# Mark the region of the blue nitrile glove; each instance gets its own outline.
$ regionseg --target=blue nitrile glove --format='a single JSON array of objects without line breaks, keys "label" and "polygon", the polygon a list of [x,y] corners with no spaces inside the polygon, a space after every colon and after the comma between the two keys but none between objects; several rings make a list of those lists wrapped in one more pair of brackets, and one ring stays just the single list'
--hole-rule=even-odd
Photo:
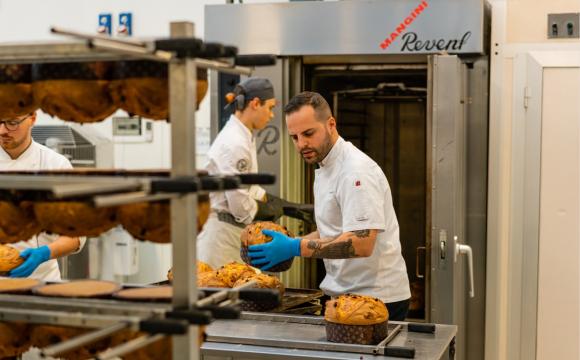
[{"label": "blue nitrile glove", "polygon": [[20,257],[26,260],[20,265],[8,273],[9,277],[18,278],[27,277],[33,273],[39,265],[50,259],[51,255],[50,248],[46,245],[36,248],[28,248],[20,253]]},{"label": "blue nitrile glove", "polygon": [[301,240],[300,238],[292,238],[275,231],[266,229],[261,231],[265,235],[273,237],[271,242],[258,245],[253,245],[248,247],[248,254],[251,259],[251,264],[263,270],[267,270],[278,264],[301,254],[300,246]]}]

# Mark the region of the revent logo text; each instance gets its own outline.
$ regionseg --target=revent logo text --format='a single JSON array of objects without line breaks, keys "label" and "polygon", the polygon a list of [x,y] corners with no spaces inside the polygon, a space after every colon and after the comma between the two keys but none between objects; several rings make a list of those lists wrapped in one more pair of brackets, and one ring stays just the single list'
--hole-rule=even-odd
[{"label": "revent logo text", "polygon": [[380,45],[383,50],[390,46],[405,30],[408,26],[412,24],[415,19],[428,7],[427,1],[423,0],[411,13],[411,14],[404,19],[397,27],[395,31],[390,34]]}]

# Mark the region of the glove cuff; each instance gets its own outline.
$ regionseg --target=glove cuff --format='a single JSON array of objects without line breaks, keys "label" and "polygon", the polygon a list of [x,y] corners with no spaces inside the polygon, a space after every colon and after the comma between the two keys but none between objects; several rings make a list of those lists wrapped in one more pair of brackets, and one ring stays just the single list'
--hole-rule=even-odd
[{"label": "glove cuff", "polygon": [[38,251],[41,253],[43,262],[50,260],[51,256],[51,252],[50,248],[46,245],[44,245],[40,247],[39,246]]},{"label": "glove cuff", "polygon": [[293,238],[291,243],[292,245],[291,249],[291,253],[293,257],[297,256],[301,256],[301,238]]}]

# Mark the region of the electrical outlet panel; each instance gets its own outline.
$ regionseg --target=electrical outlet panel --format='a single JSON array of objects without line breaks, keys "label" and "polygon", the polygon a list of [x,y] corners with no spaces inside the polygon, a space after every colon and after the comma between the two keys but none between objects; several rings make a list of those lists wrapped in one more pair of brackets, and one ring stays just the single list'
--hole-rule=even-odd
[{"label": "electrical outlet panel", "polygon": [[547,32],[548,38],[580,38],[580,13],[561,13],[559,14],[548,14],[548,27]]}]

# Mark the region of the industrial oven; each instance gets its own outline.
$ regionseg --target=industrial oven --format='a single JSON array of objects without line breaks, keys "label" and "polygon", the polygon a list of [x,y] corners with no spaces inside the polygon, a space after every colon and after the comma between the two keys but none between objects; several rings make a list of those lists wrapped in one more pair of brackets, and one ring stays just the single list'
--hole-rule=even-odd
[{"label": "industrial oven", "polygon": [[[400,227],[401,242],[413,294],[409,316],[410,320],[458,325],[457,359],[484,359],[486,230],[489,39],[489,4],[482,0],[379,1],[356,1],[207,5],[205,9],[205,40],[236,44],[242,54],[276,53],[280,61],[274,66],[260,68],[253,74],[270,78],[281,104],[271,124],[257,135],[260,170],[277,174],[279,182],[267,190],[295,201],[312,202],[313,170],[299,159],[286,132],[281,107],[294,95],[304,90],[321,92],[332,106],[340,135],[364,151],[382,167],[388,178]],[[223,109],[223,97],[240,79],[236,76],[222,74],[211,78],[212,132],[214,136],[229,116]],[[323,265],[307,264],[302,269],[301,283],[316,288],[324,275]]]}]

